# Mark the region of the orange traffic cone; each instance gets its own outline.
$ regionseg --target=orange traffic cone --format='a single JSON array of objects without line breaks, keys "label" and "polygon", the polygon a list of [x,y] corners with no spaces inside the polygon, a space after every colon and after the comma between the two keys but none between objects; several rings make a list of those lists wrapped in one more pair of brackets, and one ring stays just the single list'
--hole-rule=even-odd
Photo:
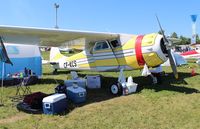
[{"label": "orange traffic cone", "polygon": [[195,76],[196,74],[196,72],[194,68],[193,69],[192,67],[191,76]]}]

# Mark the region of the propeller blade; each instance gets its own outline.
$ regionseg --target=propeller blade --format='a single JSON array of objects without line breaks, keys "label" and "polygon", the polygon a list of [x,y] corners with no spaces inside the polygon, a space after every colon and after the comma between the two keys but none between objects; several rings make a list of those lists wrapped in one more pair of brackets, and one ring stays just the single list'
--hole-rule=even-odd
[{"label": "propeller blade", "polygon": [[164,42],[168,42],[168,41],[165,35],[164,36],[164,32],[161,25],[158,17],[157,16],[156,14],[156,18],[160,28],[161,32],[163,36]]},{"label": "propeller blade", "polygon": [[175,61],[171,52],[171,49],[170,49],[168,50],[167,50],[170,63],[173,73],[175,78],[178,79],[178,74],[176,66]]},{"label": "propeller blade", "polygon": [[164,34],[164,32],[161,25],[159,20],[156,14],[157,21],[159,25],[161,32],[163,36],[164,41],[167,48],[168,57],[170,62],[171,67],[175,78],[178,79],[178,74],[176,66],[175,61],[172,55],[171,50],[169,47],[171,46],[171,42],[169,42],[169,41]]}]

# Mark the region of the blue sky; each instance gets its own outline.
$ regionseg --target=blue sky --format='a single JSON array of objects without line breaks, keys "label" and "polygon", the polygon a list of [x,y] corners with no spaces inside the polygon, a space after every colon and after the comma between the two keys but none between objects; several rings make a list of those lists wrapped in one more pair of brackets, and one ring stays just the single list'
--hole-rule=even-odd
[{"label": "blue sky", "polygon": [[[192,32],[191,27],[191,23],[190,14],[200,14],[200,1],[196,0],[136,0],[71,0],[1,0],[0,17],[0,25],[7,25],[36,27],[51,28],[55,26],[55,12],[54,3],[58,3],[60,7],[58,11],[58,24],[59,28],[65,29],[86,30],[96,31],[111,32],[123,33],[140,34],[145,34],[159,31],[159,27],[156,20],[155,15],[156,13],[158,15],[161,23],[167,35],[171,34],[173,32],[177,32],[178,35],[182,35],[190,37]],[[199,32],[200,22],[197,17],[197,33]]]}]

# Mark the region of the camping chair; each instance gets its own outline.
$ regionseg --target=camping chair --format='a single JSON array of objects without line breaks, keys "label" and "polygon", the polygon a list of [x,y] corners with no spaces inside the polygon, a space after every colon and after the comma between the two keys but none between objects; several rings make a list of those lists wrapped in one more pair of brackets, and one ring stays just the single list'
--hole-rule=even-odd
[{"label": "camping chair", "polygon": [[30,94],[31,92],[30,85],[35,84],[37,83],[38,79],[38,77],[34,75],[30,75],[32,76],[25,77],[23,81],[23,86],[25,86],[24,94]]},{"label": "camping chair", "polygon": [[22,86],[24,86],[23,95],[26,95],[31,93],[31,90],[29,85],[30,85],[33,80],[33,76],[27,76],[29,77],[24,77],[23,81],[22,82]]},{"label": "camping chair", "polygon": [[21,79],[15,79],[15,81],[19,81],[19,84],[15,86],[17,87],[16,95],[20,95],[21,96],[20,90],[21,91],[24,93],[24,88],[22,86],[23,78],[19,78]]},{"label": "camping chair", "polygon": [[35,84],[37,80],[37,76],[33,76],[35,75],[32,76],[24,77],[21,81],[19,85],[17,87],[17,91],[16,95],[20,95],[20,89],[22,89],[23,95],[26,95],[31,93],[31,89],[30,86],[31,84]]}]

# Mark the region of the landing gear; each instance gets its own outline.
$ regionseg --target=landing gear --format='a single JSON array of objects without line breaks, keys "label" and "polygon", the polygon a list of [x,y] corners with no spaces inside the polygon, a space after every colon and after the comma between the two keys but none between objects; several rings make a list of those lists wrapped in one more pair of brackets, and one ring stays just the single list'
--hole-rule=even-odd
[{"label": "landing gear", "polygon": [[115,84],[111,85],[110,90],[110,91],[113,95],[120,96],[122,95],[123,91],[123,89],[120,83]]},{"label": "landing gear", "polygon": [[123,69],[120,69],[120,74],[118,78],[118,82],[113,84],[113,85],[110,86],[110,91],[112,94],[118,96],[116,95],[121,96],[123,93],[123,88],[121,84],[126,82],[126,81],[125,77],[123,73]]},{"label": "landing gear", "polygon": [[54,75],[58,74],[57,73],[57,69],[54,69],[53,74]]}]

